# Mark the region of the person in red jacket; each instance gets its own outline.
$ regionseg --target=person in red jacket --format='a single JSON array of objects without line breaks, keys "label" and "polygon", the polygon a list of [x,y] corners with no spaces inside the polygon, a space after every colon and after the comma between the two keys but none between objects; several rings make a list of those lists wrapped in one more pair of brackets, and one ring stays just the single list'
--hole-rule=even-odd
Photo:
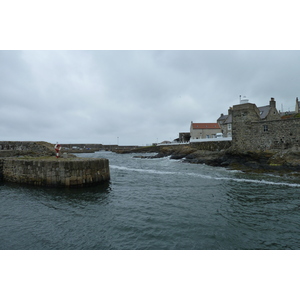
[{"label": "person in red jacket", "polygon": [[54,148],[55,148],[56,154],[56,158],[59,158],[59,152],[61,149],[61,145],[57,143],[59,142],[57,142]]}]

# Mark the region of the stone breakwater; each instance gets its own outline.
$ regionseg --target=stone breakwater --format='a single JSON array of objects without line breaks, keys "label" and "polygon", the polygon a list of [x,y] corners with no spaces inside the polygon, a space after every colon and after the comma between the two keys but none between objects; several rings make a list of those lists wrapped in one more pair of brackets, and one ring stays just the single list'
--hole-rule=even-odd
[{"label": "stone breakwater", "polygon": [[46,156],[55,156],[54,144],[52,144],[45,142],[28,142],[22,141],[24,142],[12,141],[0,141],[0,157],[4,157],[27,156],[33,157]]},{"label": "stone breakwater", "polygon": [[110,180],[109,160],[101,158],[95,159],[76,158],[68,159],[44,158],[46,159],[38,158],[27,159],[14,157],[0,159],[0,180],[11,182],[40,186],[63,187],[79,187],[96,185]]}]

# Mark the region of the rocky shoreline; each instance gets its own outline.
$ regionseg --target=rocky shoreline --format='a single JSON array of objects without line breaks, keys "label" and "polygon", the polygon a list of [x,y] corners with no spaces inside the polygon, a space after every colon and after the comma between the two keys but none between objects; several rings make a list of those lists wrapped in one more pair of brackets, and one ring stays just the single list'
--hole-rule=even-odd
[{"label": "rocky shoreline", "polygon": [[230,148],[225,150],[217,151],[211,151],[199,150],[189,145],[176,146],[178,147],[170,146],[159,147],[157,146],[140,148],[139,150],[135,149],[134,151],[115,151],[118,153],[158,153],[155,155],[136,155],[135,158],[143,158],[147,159],[160,158],[169,156],[172,159],[182,160],[186,163],[203,164],[220,167],[225,167],[230,169],[239,170],[247,172],[276,172],[281,173],[294,172],[296,176],[298,171],[300,173],[300,151],[282,150],[284,151],[251,151],[239,152],[235,151]]}]

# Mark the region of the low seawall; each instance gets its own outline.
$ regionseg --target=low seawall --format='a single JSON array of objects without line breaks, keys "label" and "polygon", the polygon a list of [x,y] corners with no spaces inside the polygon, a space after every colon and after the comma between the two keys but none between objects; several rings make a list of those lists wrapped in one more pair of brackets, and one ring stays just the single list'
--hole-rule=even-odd
[{"label": "low seawall", "polygon": [[2,158],[1,160],[0,158],[0,182],[3,181],[3,163],[4,163]]},{"label": "low seawall", "polygon": [[214,151],[218,151],[225,150],[231,147],[232,143],[232,141],[228,141],[230,140],[226,141],[216,141],[198,142],[192,142],[191,141],[190,146],[197,149],[198,150]]},{"label": "low seawall", "polygon": [[55,155],[54,145],[46,142],[30,142],[22,141],[24,142],[12,141],[0,141],[0,157],[5,157],[18,156],[25,155],[34,157],[41,156],[48,156]]},{"label": "low seawall", "polygon": [[[186,147],[190,147],[198,150],[211,151],[213,152],[218,151],[225,150],[230,148],[232,144],[231,140],[216,141],[215,139],[215,141],[195,142],[191,142],[188,144],[165,144],[154,147],[154,151],[161,151],[162,148],[171,149],[175,151],[179,149],[182,149]],[[147,151],[150,152],[152,151]]]},{"label": "low seawall", "polygon": [[86,158],[58,159],[54,158],[44,159],[34,158],[30,159],[12,158],[4,158],[0,160],[0,180],[10,182],[21,183],[40,186],[64,187],[78,187],[96,185],[109,180],[110,179],[109,160],[101,158],[97,159]]}]

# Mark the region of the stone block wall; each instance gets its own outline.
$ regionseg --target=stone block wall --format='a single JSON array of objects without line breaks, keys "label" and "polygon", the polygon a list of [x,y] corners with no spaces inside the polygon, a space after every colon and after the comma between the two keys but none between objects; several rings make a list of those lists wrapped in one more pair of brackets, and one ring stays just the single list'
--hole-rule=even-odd
[{"label": "stone block wall", "polygon": [[40,156],[48,156],[55,155],[54,145],[44,142],[29,142],[9,141],[0,141],[0,157],[15,156],[23,155]]},{"label": "stone block wall", "polygon": [[3,161],[4,160],[0,159],[0,181],[3,181]]},{"label": "stone block wall", "polygon": [[233,133],[232,138],[232,148],[239,151],[257,151],[290,149],[298,151],[300,143],[300,118],[282,119],[276,120],[272,119],[267,121],[265,120],[259,120],[257,113],[257,107],[253,104],[242,105],[234,106],[233,113],[233,118],[232,129]]},{"label": "stone block wall", "polygon": [[213,141],[209,142],[202,142],[190,143],[191,147],[195,148],[198,150],[214,151],[218,151],[225,150],[231,147],[232,142],[230,141]]},{"label": "stone block wall", "polygon": [[95,185],[110,179],[109,161],[106,159],[55,159],[28,159],[6,158],[1,160],[2,164],[2,176],[4,181],[29,184],[31,185],[48,186],[52,186],[57,187],[61,186],[70,187]]},{"label": "stone block wall", "polygon": [[234,149],[238,150],[242,150],[252,148],[253,136],[252,122],[260,122],[260,113],[256,105],[251,103],[246,104],[237,105],[233,106],[232,115],[232,145]]},{"label": "stone block wall", "polygon": [[[251,146],[251,150],[280,150],[289,149],[298,151],[300,143],[300,119],[284,119],[282,120],[272,121],[252,122],[252,133],[250,137],[252,141]],[[239,144],[243,143],[241,141]]]}]

